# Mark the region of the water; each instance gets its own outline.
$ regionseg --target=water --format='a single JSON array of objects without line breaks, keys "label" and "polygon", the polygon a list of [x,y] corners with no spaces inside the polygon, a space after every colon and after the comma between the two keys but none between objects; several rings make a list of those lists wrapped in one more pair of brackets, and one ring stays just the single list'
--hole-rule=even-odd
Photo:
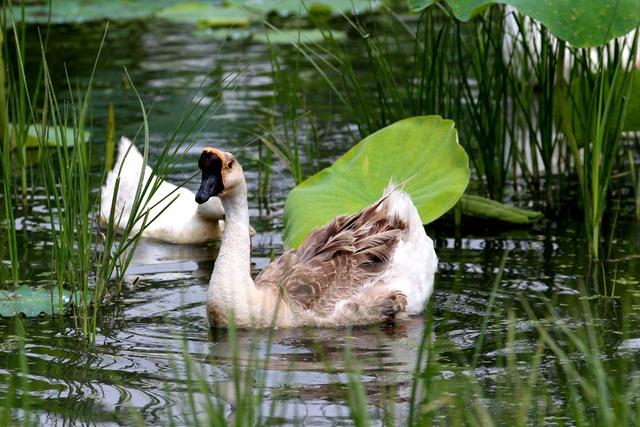
[{"label": "water", "polygon": [[[22,393],[10,392],[21,380],[35,421],[46,425],[166,423],[193,424],[196,417],[205,416],[207,396],[217,395],[230,422],[236,416],[238,404],[233,383],[234,356],[245,370],[259,363],[248,383],[265,399],[257,410],[277,424],[349,425],[345,348],[349,346],[362,369],[361,379],[369,398],[369,416],[378,425],[386,415],[400,423],[407,415],[412,374],[425,324],[423,316],[391,325],[345,330],[276,330],[270,343],[264,334],[247,331],[238,332],[238,355],[233,356],[233,336],[208,328],[204,306],[207,285],[216,255],[216,247],[190,247],[143,241],[128,272],[122,300],[101,317],[96,346],[81,344],[70,318],[26,320],[25,355],[29,374],[22,378],[15,320],[0,320],[0,407],[23,408]],[[497,406],[518,404],[504,397],[510,380],[504,359],[514,353],[521,362],[522,380],[527,378],[539,338],[532,315],[524,309],[529,304],[536,319],[548,317],[549,304],[573,331],[583,325],[583,303],[593,312],[593,324],[603,342],[601,358],[615,367],[615,361],[640,359],[639,227],[632,224],[618,224],[611,263],[590,265],[579,224],[542,222],[529,228],[500,231],[471,223],[460,238],[443,222],[427,228],[435,240],[440,261],[435,292],[431,300],[435,346],[439,351],[433,387],[454,394],[462,389],[460,379],[470,375],[478,379],[483,397]],[[112,25],[98,70],[93,102],[92,120],[97,150],[103,147],[108,102],[115,104],[117,134],[134,136],[142,120],[138,102],[122,76],[124,66],[152,112],[150,119],[152,159],[159,154],[182,112],[193,103],[193,93],[209,102],[221,96],[222,106],[209,113],[204,126],[196,134],[194,148],[169,179],[179,182],[194,173],[200,148],[209,145],[231,150],[261,133],[272,109],[271,57],[265,45],[241,41],[222,42],[196,38],[186,29],[153,22]],[[257,232],[253,242],[253,261],[256,272],[282,251],[280,230],[283,201],[294,180],[278,164],[274,169],[268,210],[257,202],[257,157],[254,146],[238,153],[248,178],[251,221]],[[63,63],[76,84],[85,85],[101,36],[101,24],[53,27],[48,58],[57,84],[64,84]],[[18,214],[22,278],[32,285],[47,284],[51,258],[42,188],[35,187],[31,212]],[[321,164],[327,164],[345,149],[353,124],[341,120],[340,110],[321,93],[310,93],[306,105],[330,128],[323,143]],[[566,378],[558,373],[557,358],[548,350],[539,368],[550,399],[559,409],[545,420],[551,425],[562,420],[567,402]],[[506,267],[495,298],[494,311],[500,314],[489,318],[477,367],[470,370],[494,283],[504,251],[508,251]],[[39,59],[35,44],[30,46],[27,70],[34,73]],[[214,83],[201,84],[208,74],[214,82],[234,77],[232,87],[222,90]],[[507,346],[506,337],[511,327],[519,332],[513,346]],[[303,67],[312,87],[319,87],[320,78]],[[23,410],[12,410],[19,419]],[[192,379],[202,381],[204,391]]]}]

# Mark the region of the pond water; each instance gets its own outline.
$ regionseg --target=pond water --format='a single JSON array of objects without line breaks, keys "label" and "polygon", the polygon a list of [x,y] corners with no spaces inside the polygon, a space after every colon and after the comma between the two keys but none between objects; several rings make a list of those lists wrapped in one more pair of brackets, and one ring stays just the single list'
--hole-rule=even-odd
[{"label": "pond water", "polygon": [[[264,334],[241,330],[237,336],[208,328],[205,311],[206,288],[216,258],[216,247],[171,245],[147,241],[142,243],[127,274],[123,299],[117,308],[101,317],[95,346],[81,343],[69,318],[25,320],[27,376],[22,378],[15,320],[0,319],[0,406],[8,406],[20,420],[27,392],[30,411],[38,423],[49,425],[106,424],[195,424],[195,418],[206,416],[206,401],[214,393],[225,406],[229,423],[240,409],[233,378],[234,357],[242,368],[260,365],[246,382],[259,397],[256,410],[271,424],[350,425],[346,348],[352,348],[368,398],[368,413],[374,424],[404,420],[407,416],[412,375],[425,325],[424,316],[386,326],[346,330],[276,330],[271,340]],[[583,327],[585,306],[592,312],[589,320],[601,342],[601,358],[613,367],[619,360],[638,361],[640,354],[640,242],[638,225],[619,223],[616,229],[611,263],[590,265],[581,225],[569,219],[565,224],[543,221],[533,226],[498,231],[481,223],[465,226],[460,234],[444,222],[428,226],[440,259],[434,294],[430,302],[437,359],[431,387],[453,395],[464,390],[466,377],[476,377],[479,391],[490,407],[518,406],[508,395],[511,376],[505,359],[515,354],[522,381],[526,381],[539,338],[527,306],[537,318],[549,317],[550,304],[571,331]],[[122,76],[125,66],[148,106],[153,105],[150,120],[152,159],[158,155],[183,111],[191,105],[194,93],[222,99],[221,107],[211,111],[195,137],[195,147],[169,178],[177,183],[194,173],[200,148],[207,145],[232,150],[263,132],[272,110],[271,54],[263,43],[199,39],[179,27],[154,22],[111,25],[97,74],[91,117],[97,150],[103,148],[108,103],[113,101],[118,134],[134,136],[142,120],[138,102]],[[258,202],[257,148],[253,145],[238,153],[249,182],[251,223],[258,232],[253,241],[253,262],[257,272],[281,251],[281,206],[294,181],[279,163],[274,166],[268,208]],[[80,86],[86,83],[102,34],[101,24],[53,27],[48,58],[57,85],[65,85],[63,63]],[[29,213],[19,212],[19,249],[22,254],[21,277],[32,286],[48,284],[51,252],[43,188],[35,188]],[[320,78],[302,66],[311,83],[306,105],[329,131],[323,137],[321,164],[328,164],[349,146],[353,124],[342,120],[339,108],[318,89]],[[546,410],[544,423],[557,424],[563,422],[570,397],[555,354],[545,349],[539,368],[546,388],[544,399],[558,409]],[[507,259],[474,369],[472,363],[504,252]],[[214,81],[236,76],[232,86],[222,91],[215,83],[199,88],[208,73]],[[28,54],[28,72],[35,72],[39,53],[33,43]],[[620,375],[623,382],[638,374],[629,369]],[[508,331],[517,330],[516,339],[507,345]],[[21,380],[23,393],[9,393]],[[435,421],[448,423],[445,415]]]}]

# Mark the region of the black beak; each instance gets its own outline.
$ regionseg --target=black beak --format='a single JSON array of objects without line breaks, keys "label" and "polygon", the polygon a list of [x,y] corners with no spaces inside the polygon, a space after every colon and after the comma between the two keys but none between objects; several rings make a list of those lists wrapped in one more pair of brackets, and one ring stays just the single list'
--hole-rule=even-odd
[{"label": "black beak", "polygon": [[222,176],[222,159],[214,152],[205,149],[201,155],[198,165],[202,172],[202,178],[200,187],[196,195],[195,199],[198,204],[203,204],[212,197],[218,195],[224,190],[224,186]]},{"label": "black beak", "polygon": [[201,184],[199,189],[196,195],[195,199],[198,204],[202,204],[206,202],[210,197],[217,196],[223,189],[222,182],[220,178],[214,174],[210,174],[206,172],[203,172]]}]

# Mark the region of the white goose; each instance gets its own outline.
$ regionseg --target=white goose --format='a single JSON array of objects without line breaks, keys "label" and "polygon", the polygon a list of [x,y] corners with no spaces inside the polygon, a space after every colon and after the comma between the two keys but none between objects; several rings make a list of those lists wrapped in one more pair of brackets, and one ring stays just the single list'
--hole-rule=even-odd
[{"label": "white goose", "polygon": [[[195,244],[218,240],[222,232],[224,211],[219,198],[211,198],[207,203],[197,204],[194,200],[194,193],[186,188],[180,188],[163,180],[147,205],[149,212],[148,221],[159,215],[143,232],[141,236],[167,242],[182,244]],[[125,228],[130,216],[143,164],[143,156],[128,138],[122,137],[117,150],[117,158],[113,168],[108,174],[105,185],[101,188],[101,203],[99,219],[103,225],[107,225],[114,196],[115,196],[114,227],[120,232]],[[152,168],[145,166],[143,186],[149,177],[153,176]],[[137,234],[143,222],[141,218],[134,226],[133,232]],[[117,175],[121,176],[117,194],[114,195]]]},{"label": "white goose", "polygon": [[227,327],[233,320],[238,327],[263,327],[274,325],[279,327],[314,326],[330,327],[381,322],[401,315],[421,313],[432,292],[437,260],[432,241],[426,234],[415,206],[408,195],[390,186],[376,203],[352,215],[339,217],[311,233],[296,251],[289,250],[262,271],[254,282],[250,273],[250,233],[246,183],[242,169],[232,154],[212,148],[205,148],[199,160],[199,166],[202,171],[202,182],[196,197],[197,203],[205,203],[213,196],[219,196],[226,213],[226,222],[220,249],[209,284],[207,302],[207,313],[211,326]]}]

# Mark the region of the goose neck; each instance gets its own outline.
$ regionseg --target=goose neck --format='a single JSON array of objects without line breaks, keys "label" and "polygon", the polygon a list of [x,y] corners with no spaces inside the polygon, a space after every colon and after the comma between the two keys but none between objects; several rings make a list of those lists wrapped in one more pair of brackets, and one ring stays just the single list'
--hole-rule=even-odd
[{"label": "goose neck", "polygon": [[255,297],[256,289],[250,273],[250,236],[248,207],[246,189],[244,185],[240,190],[221,198],[225,213],[225,225],[219,253],[215,263],[208,290],[207,309],[212,325],[232,315],[238,325],[247,325],[251,323],[252,314],[251,313],[252,301]]},{"label": "goose neck", "polygon": [[233,194],[227,195],[221,198],[225,213],[225,225],[219,254],[215,264],[213,279],[218,275],[220,283],[236,283],[249,281],[253,284],[250,274],[250,250],[251,252],[249,218],[246,189],[244,185],[240,190],[236,189]]}]

